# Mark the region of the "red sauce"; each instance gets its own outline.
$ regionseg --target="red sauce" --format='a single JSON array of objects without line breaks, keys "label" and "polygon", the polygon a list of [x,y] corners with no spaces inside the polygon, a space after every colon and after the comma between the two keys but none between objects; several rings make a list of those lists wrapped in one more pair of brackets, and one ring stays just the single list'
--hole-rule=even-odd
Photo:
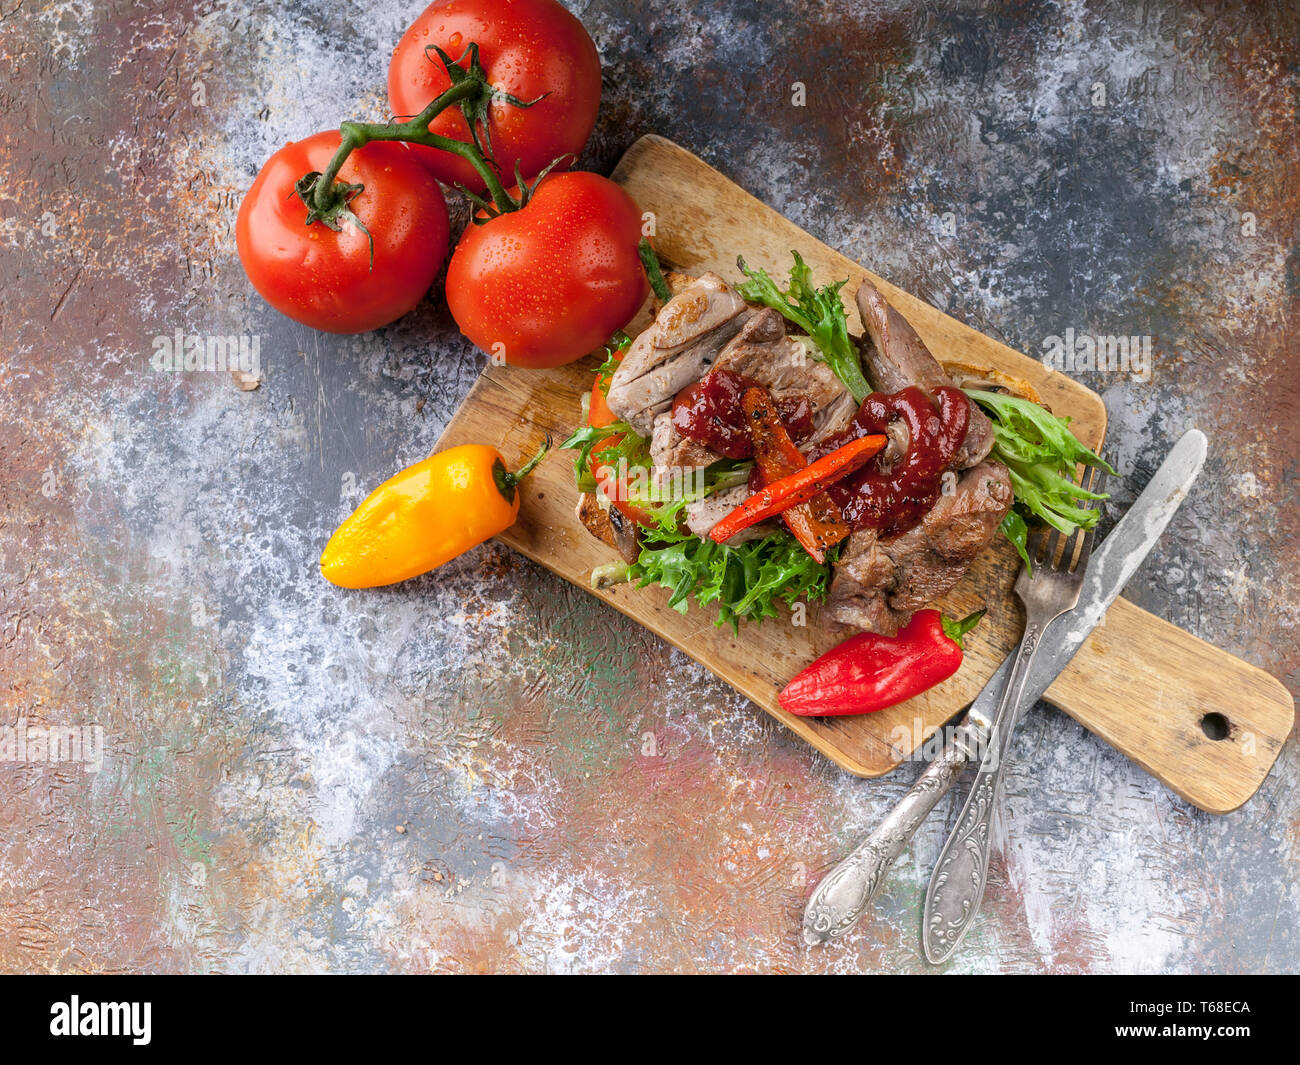
[{"label": "red sauce", "polygon": [[[730,460],[753,458],[753,448],[741,405],[741,397],[748,388],[763,387],[755,380],[719,367],[708,373],[699,381],[683,389],[675,398],[672,410],[672,422],[682,436],[697,441]],[[777,413],[795,442],[810,436],[814,427],[811,400],[805,396],[783,398],[777,401]]]},{"label": "red sauce", "polygon": [[853,530],[872,528],[880,530],[883,539],[914,528],[937,501],[943,475],[965,437],[969,422],[969,400],[958,388],[940,387],[933,390],[937,408],[921,389],[913,386],[891,394],[873,393],[866,397],[849,428],[818,446],[819,456],[862,436],[886,431],[891,422],[902,420],[909,430],[909,449],[884,473],[878,457],[861,470],[827,489]]}]

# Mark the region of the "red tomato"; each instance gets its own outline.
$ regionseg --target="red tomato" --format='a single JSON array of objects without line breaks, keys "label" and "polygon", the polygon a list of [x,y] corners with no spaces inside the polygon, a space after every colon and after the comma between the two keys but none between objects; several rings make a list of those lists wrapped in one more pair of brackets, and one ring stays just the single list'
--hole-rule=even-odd
[{"label": "red tomato", "polygon": [[655,526],[656,522],[652,515],[629,499],[630,487],[620,477],[617,467],[602,462],[599,452],[612,448],[621,440],[621,436],[610,437],[609,442],[593,450],[591,458],[591,470],[599,491],[617,510],[634,523],[649,527]]},{"label": "red tomato", "polygon": [[[618,420],[608,405],[606,395],[607,388],[613,373],[607,373],[596,377],[591,389],[588,410],[588,424],[597,427],[602,427],[610,425]],[[613,358],[617,362],[621,362],[627,350],[614,352]]]},{"label": "red tomato", "polygon": [[545,368],[569,363],[597,349],[633,318],[649,291],[638,253],[641,220],[639,208],[625,191],[608,179],[587,172],[553,173],[542,180],[529,203],[521,210],[501,215],[481,225],[468,225],[451,258],[446,281],[447,303],[462,332],[479,348],[514,365]]},{"label": "red tomato", "polygon": [[[555,0],[436,0],[412,24],[396,47],[389,67],[388,88],[391,110],[401,119],[413,117],[450,86],[450,80],[436,54],[424,49],[434,44],[459,61],[471,42],[476,43],[489,85],[526,102],[546,97],[525,110],[498,99],[490,104],[490,141],[496,165],[506,184],[513,184],[516,160],[526,180],[537,175],[561,155],[581,153],[594,127],[601,94],[601,67],[596,47],[580,21]],[[481,193],[486,186],[470,165],[458,157],[426,146],[412,146],[412,151],[443,182]],[[458,106],[440,114],[429,126],[434,133],[467,142],[471,139],[466,120]]]},{"label": "red tomato", "polygon": [[399,142],[374,142],[352,152],[340,170],[339,179],[365,188],[349,205],[374,239],[373,270],[367,235],[346,220],[338,233],[319,222],[306,226],[307,207],[293,190],[297,180],[309,172],[324,172],[340,143],[339,132],[330,130],[284,146],[267,161],[242,203],[236,224],[239,258],[252,284],[269,304],[293,319],[315,329],[336,333],[359,333],[380,327],[411,311],[429,290],[448,252],[450,220],[440,186]]},{"label": "red tomato", "polygon": [[[602,454],[615,448],[623,439],[623,434],[616,434],[592,450],[590,455],[589,468],[600,490],[607,500],[630,520],[643,525],[653,525],[654,521],[648,513],[628,500],[628,487],[620,481],[617,468],[602,461]],[[611,425],[618,420],[608,405],[604,389],[613,374],[608,374],[595,378],[590,395],[588,425],[599,427]],[[626,351],[615,353],[615,361],[621,361]]]}]

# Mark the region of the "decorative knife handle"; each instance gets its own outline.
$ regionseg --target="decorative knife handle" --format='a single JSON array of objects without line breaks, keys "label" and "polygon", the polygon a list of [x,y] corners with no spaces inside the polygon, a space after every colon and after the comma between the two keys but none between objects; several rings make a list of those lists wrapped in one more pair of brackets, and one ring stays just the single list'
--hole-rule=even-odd
[{"label": "decorative knife handle", "polygon": [[925,770],[877,828],[820,882],[807,903],[803,921],[803,938],[810,946],[840,938],[856,923],[882,888],[887,874],[930,812],[952,785],[959,772],[972,758],[970,745],[978,736],[977,726],[966,724],[957,730],[953,741]]},{"label": "decorative knife handle", "polygon": [[987,737],[987,744],[979,768],[957,824],[945,844],[932,875],[925,902],[922,936],[924,952],[930,962],[937,965],[949,959],[967,933],[982,902],[990,856],[991,830],[1011,738],[1019,715],[1019,709],[1043,627],[1038,621],[1029,622],[1006,687]]}]

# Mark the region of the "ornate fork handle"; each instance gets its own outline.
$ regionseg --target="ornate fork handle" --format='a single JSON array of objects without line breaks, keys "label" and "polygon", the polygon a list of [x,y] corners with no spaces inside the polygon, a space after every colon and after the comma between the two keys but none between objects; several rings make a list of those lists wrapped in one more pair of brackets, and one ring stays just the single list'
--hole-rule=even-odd
[{"label": "ornate fork handle", "polygon": [[936,965],[948,959],[967,933],[980,906],[985,887],[990,853],[991,830],[1006,760],[1024,691],[1045,624],[1033,619],[1027,625],[1013,668],[987,737],[987,745],[970,792],[963,807],[957,825],[946,842],[933,873],[926,898],[922,934],[924,951],[928,960]]},{"label": "ornate fork handle", "polygon": [[973,758],[972,750],[977,751],[982,731],[976,725],[962,725],[938,758],[931,762],[905,795],[875,830],[819,883],[806,906],[803,923],[803,938],[810,946],[837,939],[853,926],[883,887],[886,876],[921,824],[951,786],[963,767]]}]

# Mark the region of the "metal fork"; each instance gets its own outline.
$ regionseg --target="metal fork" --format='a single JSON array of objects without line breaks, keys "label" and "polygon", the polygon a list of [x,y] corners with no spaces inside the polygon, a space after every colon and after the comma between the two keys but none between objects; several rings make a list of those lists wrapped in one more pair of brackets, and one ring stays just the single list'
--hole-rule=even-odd
[{"label": "metal fork", "polygon": [[[1088,531],[1076,528],[1068,537],[1051,528],[1033,535],[1027,552],[1034,565],[1022,568],[1014,587],[1026,611],[1026,626],[1007,684],[987,736],[983,758],[956,826],[942,850],[927,891],[922,931],[924,953],[930,962],[938,965],[951,957],[971,927],[983,897],[989,862],[992,827],[1014,729],[1023,712],[1022,704],[1025,686],[1044,633],[1054,620],[1077,606],[1096,526]],[[1099,492],[1103,474],[1093,467],[1086,468],[1082,485],[1087,491]]]}]

